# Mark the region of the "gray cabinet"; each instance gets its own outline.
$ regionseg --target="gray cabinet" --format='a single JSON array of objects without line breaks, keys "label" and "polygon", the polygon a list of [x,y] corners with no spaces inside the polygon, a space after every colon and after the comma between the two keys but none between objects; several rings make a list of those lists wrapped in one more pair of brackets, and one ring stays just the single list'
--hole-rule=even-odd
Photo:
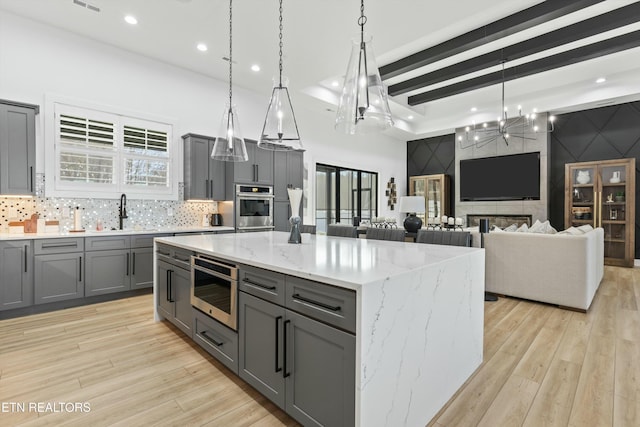
[{"label": "gray cabinet", "polygon": [[248,162],[227,162],[226,166],[227,200],[234,200],[233,187],[234,183],[270,185],[274,185],[274,152],[269,150],[259,149],[256,141],[245,140],[245,143],[248,155]]},{"label": "gray cabinet", "polygon": [[34,303],[39,304],[67,300],[84,297],[84,267],[83,262],[84,238],[58,238],[56,239],[49,239],[35,240],[34,245]]},{"label": "gray cabinet", "polygon": [[[275,198],[274,207],[274,225],[276,231],[290,231],[289,219],[291,214],[288,196],[287,188],[303,188],[303,151],[281,151],[274,154],[274,194]],[[298,213],[302,216],[302,211]]]},{"label": "gray cabinet", "polygon": [[225,193],[226,189],[225,184],[226,179],[225,174],[226,162],[212,159],[211,154],[215,140],[215,138],[191,134],[187,134],[183,136],[184,144],[184,166],[185,200],[195,199],[202,200],[225,200]]},{"label": "gray cabinet", "polygon": [[[304,425],[352,426],[355,422],[355,292],[290,276],[286,276],[264,270],[264,280],[260,276],[260,268],[242,266],[241,278],[249,277],[250,282],[257,282],[257,286],[243,280],[240,285],[238,334],[239,344],[239,376]],[[250,270],[251,276],[244,275],[244,270]],[[284,302],[282,298],[281,289],[285,289]]]},{"label": "gray cabinet", "polygon": [[0,310],[4,310],[29,306],[33,304],[33,262],[32,241],[28,240],[22,241],[14,241],[0,242]]},{"label": "gray cabinet", "polygon": [[197,343],[209,353],[234,372],[238,374],[238,337],[237,332],[214,320],[198,310],[194,308],[193,339]]},{"label": "gray cabinet", "polygon": [[91,296],[130,290],[131,255],[130,254],[130,236],[111,236],[109,237],[89,237],[85,239],[86,265],[85,296]]},{"label": "gray cabinet", "polygon": [[144,247],[142,248],[131,248],[131,261],[130,284],[131,290],[136,289],[151,288],[153,285],[153,247]]},{"label": "gray cabinet", "polygon": [[7,195],[28,195],[34,193],[35,153],[35,116],[39,107],[0,100],[0,194]]},{"label": "gray cabinet", "polygon": [[157,255],[158,261],[156,265],[158,285],[158,312],[190,337],[192,337],[192,329],[194,318],[193,310],[190,299],[191,295],[191,276],[189,263],[191,252],[164,245],[157,245]]}]

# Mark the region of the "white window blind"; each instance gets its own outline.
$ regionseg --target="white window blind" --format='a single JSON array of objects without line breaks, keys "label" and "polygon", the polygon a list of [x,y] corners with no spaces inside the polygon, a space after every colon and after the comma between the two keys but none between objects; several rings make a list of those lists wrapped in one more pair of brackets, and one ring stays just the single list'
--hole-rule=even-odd
[{"label": "white window blind", "polygon": [[123,192],[130,193],[138,193],[145,198],[174,198],[176,194],[173,190],[178,184],[171,181],[172,159],[171,154],[172,128],[170,124],[151,121],[129,116],[62,104],[55,103],[55,185],[54,195],[72,194],[78,197],[113,197]]}]

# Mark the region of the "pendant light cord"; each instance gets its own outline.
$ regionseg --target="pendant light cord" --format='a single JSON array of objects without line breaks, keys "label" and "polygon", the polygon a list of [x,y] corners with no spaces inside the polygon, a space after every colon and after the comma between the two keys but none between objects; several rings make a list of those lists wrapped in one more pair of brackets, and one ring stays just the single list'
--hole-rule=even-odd
[{"label": "pendant light cord", "polygon": [[283,19],[282,14],[283,16],[283,11],[282,0],[280,0],[279,5],[279,88],[282,88],[282,83],[283,61]]},{"label": "pendant light cord", "polygon": [[229,0],[229,108],[231,111],[232,105],[232,0]]},{"label": "pendant light cord", "polygon": [[367,18],[364,14],[364,0],[361,0],[361,5],[360,10],[361,14],[358,20],[358,24],[361,28],[361,47],[364,43],[364,26],[367,22]]}]

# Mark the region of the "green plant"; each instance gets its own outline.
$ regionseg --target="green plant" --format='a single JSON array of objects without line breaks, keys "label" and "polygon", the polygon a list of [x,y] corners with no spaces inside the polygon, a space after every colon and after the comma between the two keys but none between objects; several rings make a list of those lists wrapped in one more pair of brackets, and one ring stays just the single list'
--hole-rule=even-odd
[{"label": "green plant", "polygon": [[615,195],[617,196],[615,197],[624,197],[625,194],[624,191],[617,191]]}]

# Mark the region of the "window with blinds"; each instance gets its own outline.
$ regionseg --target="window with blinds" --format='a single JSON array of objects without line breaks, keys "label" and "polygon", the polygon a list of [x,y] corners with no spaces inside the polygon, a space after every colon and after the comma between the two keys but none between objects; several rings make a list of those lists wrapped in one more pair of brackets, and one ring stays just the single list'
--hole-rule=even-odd
[{"label": "window with blinds", "polygon": [[168,124],[100,111],[55,103],[55,143],[54,148],[55,160],[55,195],[72,194],[77,197],[96,197],[97,192],[113,194],[99,194],[98,197],[111,197],[123,192],[130,193],[140,192],[147,198],[152,197],[166,199],[168,194],[174,195],[172,178],[171,173],[171,150],[172,126]]}]

